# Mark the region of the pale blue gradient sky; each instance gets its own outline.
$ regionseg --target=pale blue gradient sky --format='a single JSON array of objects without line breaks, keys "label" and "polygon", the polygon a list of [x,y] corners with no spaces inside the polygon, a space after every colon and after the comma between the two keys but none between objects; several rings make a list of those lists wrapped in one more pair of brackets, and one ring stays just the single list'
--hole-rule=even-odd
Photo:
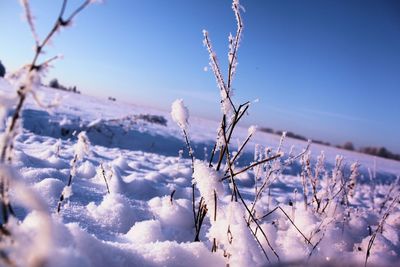
[{"label": "pale blue gradient sky", "polygon": [[[297,1],[291,0],[242,0],[242,5],[247,9],[243,16],[245,27],[239,58],[238,72],[234,83],[236,103],[259,98],[259,102],[252,105],[247,123],[292,131],[313,138],[339,143],[351,140],[358,146],[384,146],[399,153],[400,116],[400,1],[376,0]],[[193,114],[215,119],[219,116],[218,91],[212,73],[202,70],[208,63],[208,55],[202,44],[202,29],[209,31],[221,64],[225,66],[227,62],[227,35],[235,31],[236,25],[229,0],[169,0],[107,0],[104,4],[92,6],[83,12],[75,21],[74,25],[55,37],[51,47],[46,50],[49,57],[61,53],[65,56],[48,74],[48,79],[56,77],[65,85],[76,85],[84,93],[106,97],[111,96],[131,102],[167,109],[175,98],[183,98]],[[17,1],[0,0],[0,58],[9,70],[14,70],[32,59],[33,40],[26,25],[21,18],[22,11]],[[31,0],[40,36],[44,36],[52,24],[61,2],[53,0]],[[77,5],[80,1],[72,0],[71,4]]]}]

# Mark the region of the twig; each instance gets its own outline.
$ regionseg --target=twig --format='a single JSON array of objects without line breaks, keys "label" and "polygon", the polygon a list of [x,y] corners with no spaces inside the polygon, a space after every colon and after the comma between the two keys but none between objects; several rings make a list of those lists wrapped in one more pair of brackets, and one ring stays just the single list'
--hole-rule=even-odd
[{"label": "twig", "polygon": [[379,223],[377,228],[372,235],[369,241],[367,250],[366,255],[365,262],[364,266],[366,267],[368,259],[371,253],[372,248],[375,240],[378,233],[382,231],[384,224],[386,220],[391,213],[394,208],[399,204],[400,198],[400,194],[398,194],[393,200],[382,217]]},{"label": "twig", "polygon": [[[244,172],[245,172],[250,169],[256,167],[256,166],[278,158],[282,156],[282,154],[278,154],[268,158],[264,159],[260,161],[254,163],[233,174],[233,176],[235,176]],[[221,177],[221,181],[225,180],[229,178],[230,178],[230,176],[226,176],[222,178]]]},{"label": "twig", "polygon": [[260,220],[265,218],[277,210],[280,210],[287,218],[290,222],[295,228],[302,236],[308,244],[313,245],[310,240],[306,237],[296,225],[293,221],[283,209],[279,206],[278,206],[266,214],[259,218],[257,219]]},{"label": "twig", "polygon": [[176,189],[175,189],[171,192],[170,196],[170,200],[171,206],[173,203],[173,199],[175,192],[176,194]]},{"label": "twig", "polygon": [[[255,229],[259,229],[266,241],[269,247],[272,251],[278,260],[279,262],[280,260],[279,256],[276,251],[272,246],[264,231],[261,227],[258,222],[255,218],[245,202],[238,188],[236,188],[238,196],[245,208],[251,217],[253,221],[256,224],[257,228]],[[251,225],[249,223],[247,224],[250,229]],[[261,243],[258,244],[262,247]],[[253,230],[252,233],[254,233]],[[234,186],[236,186],[235,184]]]},{"label": "twig", "polygon": [[386,204],[390,199],[392,197],[392,193],[398,183],[400,179],[400,176],[398,176],[396,180],[392,183],[387,194],[386,193],[386,197],[385,200],[381,203],[379,213],[381,213],[386,205]]},{"label": "twig", "polygon": [[107,190],[108,194],[110,194],[110,191],[108,183],[105,172],[105,170],[102,163],[100,164],[101,168],[102,174]]},{"label": "twig", "polygon": [[[232,202],[234,198],[237,203],[237,189],[234,177],[235,176],[232,167],[230,157],[227,140],[226,136],[225,125],[225,120],[224,118],[222,127],[224,140],[226,145],[225,146],[226,155],[227,159],[228,169],[230,173],[230,180],[232,184],[232,191],[231,200]],[[225,114],[224,117],[225,119]]]}]

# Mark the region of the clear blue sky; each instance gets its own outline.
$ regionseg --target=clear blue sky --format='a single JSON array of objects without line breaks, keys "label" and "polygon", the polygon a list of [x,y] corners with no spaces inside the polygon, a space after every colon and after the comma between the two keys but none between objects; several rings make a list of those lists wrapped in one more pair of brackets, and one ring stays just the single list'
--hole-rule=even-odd
[{"label": "clear blue sky", "polygon": [[[374,0],[297,1],[293,0],[241,0],[242,5],[247,9],[243,16],[245,28],[239,56],[239,67],[234,83],[236,103],[258,98],[260,101],[251,107],[248,123],[291,131],[313,138],[339,143],[349,140],[358,146],[384,146],[400,154],[400,1]],[[75,85],[85,93],[104,97],[111,96],[135,103],[168,109],[175,98],[183,98],[193,114],[215,119],[219,117],[218,92],[212,72],[202,70],[208,63],[208,55],[202,44],[202,29],[208,30],[222,66],[227,64],[227,35],[235,31],[236,25],[229,0],[106,0],[104,4],[91,6],[76,19],[73,27],[66,29],[54,39],[51,47],[47,49],[47,57],[62,53],[65,57],[48,73],[47,80],[57,77],[62,84]],[[17,0],[0,0],[0,58],[9,71],[31,61],[33,42],[27,26],[21,18],[22,11]],[[49,0],[32,0],[31,4],[40,36],[47,32],[57,14],[61,1]],[[72,0],[70,4],[79,4],[79,0]]]}]

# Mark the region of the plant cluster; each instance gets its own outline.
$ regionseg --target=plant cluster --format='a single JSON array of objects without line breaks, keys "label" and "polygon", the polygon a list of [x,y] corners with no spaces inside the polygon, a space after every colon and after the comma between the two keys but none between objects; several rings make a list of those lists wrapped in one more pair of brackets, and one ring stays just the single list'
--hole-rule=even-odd
[{"label": "plant cluster", "polygon": [[[357,162],[350,166],[350,173],[347,177],[344,173],[343,157],[338,156],[333,170],[330,174],[324,167],[325,157],[323,151],[318,157],[314,168],[311,163],[310,140],[307,147],[299,154],[294,156],[291,150],[284,160],[282,146],[287,133],[283,132],[278,148],[274,151],[267,147],[264,152],[256,149],[254,162],[240,169],[237,168],[240,157],[246,146],[256,131],[255,125],[249,128],[247,137],[236,151],[232,146],[232,137],[239,122],[247,112],[250,106],[250,101],[236,106],[231,96],[233,89],[232,85],[237,66],[238,49],[240,44],[243,27],[240,4],[238,0],[233,0],[232,8],[236,17],[237,27],[235,36],[229,35],[228,68],[227,79],[223,76],[217,56],[213,48],[208,32],[203,30],[204,43],[209,55],[211,68],[221,95],[221,104],[222,118],[218,128],[216,141],[208,161],[202,161],[195,159],[188,132],[189,111],[181,99],[174,102],[172,106],[172,117],[181,129],[192,161],[193,180],[192,189],[192,201],[195,231],[194,241],[199,241],[200,232],[207,218],[211,226],[207,231],[206,235],[212,245],[211,252],[221,252],[226,259],[227,267],[234,263],[240,266],[250,266],[258,263],[250,259],[256,258],[254,241],[269,263],[271,253],[280,261],[278,251],[272,245],[262,226],[276,212],[280,212],[303,239],[309,250],[309,260],[330,226],[340,224],[345,225],[352,215],[353,211],[350,202],[356,191],[359,165]],[[302,190],[304,205],[304,211],[310,210],[320,222],[319,226],[307,235],[295,223],[297,188],[294,193],[294,200],[289,202],[291,209],[291,215],[279,204],[271,209],[269,203],[266,208],[260,201],[270,188],[274,181],[278,179],[285,167],[300,159],[301,169]],[[250,204],[245,200],[241,191],[237,184],[237,176],[248,171],[253,171],[255,177],[254,186],[254,199]],[[366,254],[365,265],[367,262],[374,238],[373,234]],[[229,188],[230,196],[228,202],[225,188]],[[399,203],[396,197],[389,209]],[[290,137],[298,137],[290,132]],[[247,261],[242,260],[245,253]],[[384,214],[382,221],[386,219]]]}]

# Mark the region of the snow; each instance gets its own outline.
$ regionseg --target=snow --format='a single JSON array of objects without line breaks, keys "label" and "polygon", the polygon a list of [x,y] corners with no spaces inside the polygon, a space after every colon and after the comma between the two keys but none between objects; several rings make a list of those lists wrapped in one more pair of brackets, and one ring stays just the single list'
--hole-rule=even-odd
[{"label": "snow", "polygon": [[172,108],[171,114],[172,118],[178,125],[181,129],[186,130],[188,127],[189,115],[189,111],[185,105],[184,104],[182,99],[177,99],[172,103],[171,110]]},{"label": "snow", "polygon": [[65,186],[62,192],[62,194],[66,199],[71,197],[73,193],[72,190],[72,186]]},{"label": "snow", "polygon": [[[228,179],[221,183],[220,179],[225,176],[224,170],[217,171],[204,160],[206,151],[209,155],[215,140],[216,122],[191,116],[189,125],[189,112],[179,99],[171,113],[121,102],[115,103],[107,100],[40,87],[37,92],[43,95],[42,103],[49,105],[58,93],[63,100],[59,106],[50,110],[39,106],[29,97],[22,113],[22,128],[14,143],[13,166],[2,165],[0,169],[2,175],[10,178],[10,201],[14,205],[17,217],[10,220],[8,224],[13,239],[4,238],[8,255],[19,266],[32,266],[46,260],[48,266],[227,266],[261,266],[280,264],[259,228],[256,234],[271,263],[266,258],[247,225],[248,213],[240,201],[231,201],[231,186]],[[342,178],[354,182],[353,195],[348,198],[349,206],[341,205],[340,201],[329,204],[324,213],[317,212],[315,202],[305,209],[303,201],[302,167],[300,158],[271,176],[269,188],[256,200],[255,215],[259,218],[279,206],[295,224],[295,227],[282,211],[277,210],[260,220],[260,226],[279,257],[282,265],[295,262],[302,266],[347,265],[360,266],[364,264],[366,252],[371,237],[392,199],[387,197],[390,190],[393,196],[399,192],[399,185],[392,186],[400,172],[399,162],[319,145],[311,144],[310,153],[303,158],[303,163],[309,158],[313,179],[317,179],[318,198],[332,197],[332,182],[337,181],[338,187]],[[250,163],[279,152],[295,156],[307,146],[307,142],[271,135],[251,128],[238,126],[233,138],[239,145],[251,134],[251,139],[233,169],[237,172]],[[382,233],[377,234],[367,266],[395,266],[400,259],[400,209],[396,206],[385,221]],[[259,186],[268,173],[267,164],[239,175],[236,181],[245,202],[250,208],[255,196],[255,185]],[[204,198],[208,211],[200,235],[200,242],[193,242],[195,234],[192,207],[192,183],[196,185],[196,208],[200,197]],[[11,96],[14,91],[6,80],[0,78],[1,106],[10,108],[15,102]],[[194,173],[181,132],[181,126],[190,131],[191,143],[195,152]],[[167,126],[133,117],[142,114],[162,116],[167,119]],[[66,198],[61,212],[57,214],[57,204],[62,191]],[[269,165],[280,167],[286,162],[284,158]],[[335,171],[335,163],[342,160],[342,169]],[[210,252],[215,237],[218,251]],[[69,174],[73,175],[72,187],[67,185]],[[311,186],[308,190],[308,201],[313,201]],[[255,223],[249,223],[254,232],[257,227]],[[307,243],[301,233],[311,241],[312,245]],[[215,205],[214,191],[218,197]],[[384,209],[379,211],[387,198]],[[218,215],[214,221],[214,209]],[[106,181],[110,190],[108,194]]]},{"label": "snow", "polygon": [[248,129],[248,135],[251,136],[255,134],[257,130],[257,126],[255,125],[251,125]]},{"label": "snow", "polygon": [[197,160],[196,159],[194,166],[194,171],[193,175],[194,181],[199,190],[201,195],[205,200],[206,203],[210,210],[214,210],[214,194],[218,196],[223,196],[224,193],[222,183],[220,182],[221,176],[216,171],[209,167],[207,163]]}]

